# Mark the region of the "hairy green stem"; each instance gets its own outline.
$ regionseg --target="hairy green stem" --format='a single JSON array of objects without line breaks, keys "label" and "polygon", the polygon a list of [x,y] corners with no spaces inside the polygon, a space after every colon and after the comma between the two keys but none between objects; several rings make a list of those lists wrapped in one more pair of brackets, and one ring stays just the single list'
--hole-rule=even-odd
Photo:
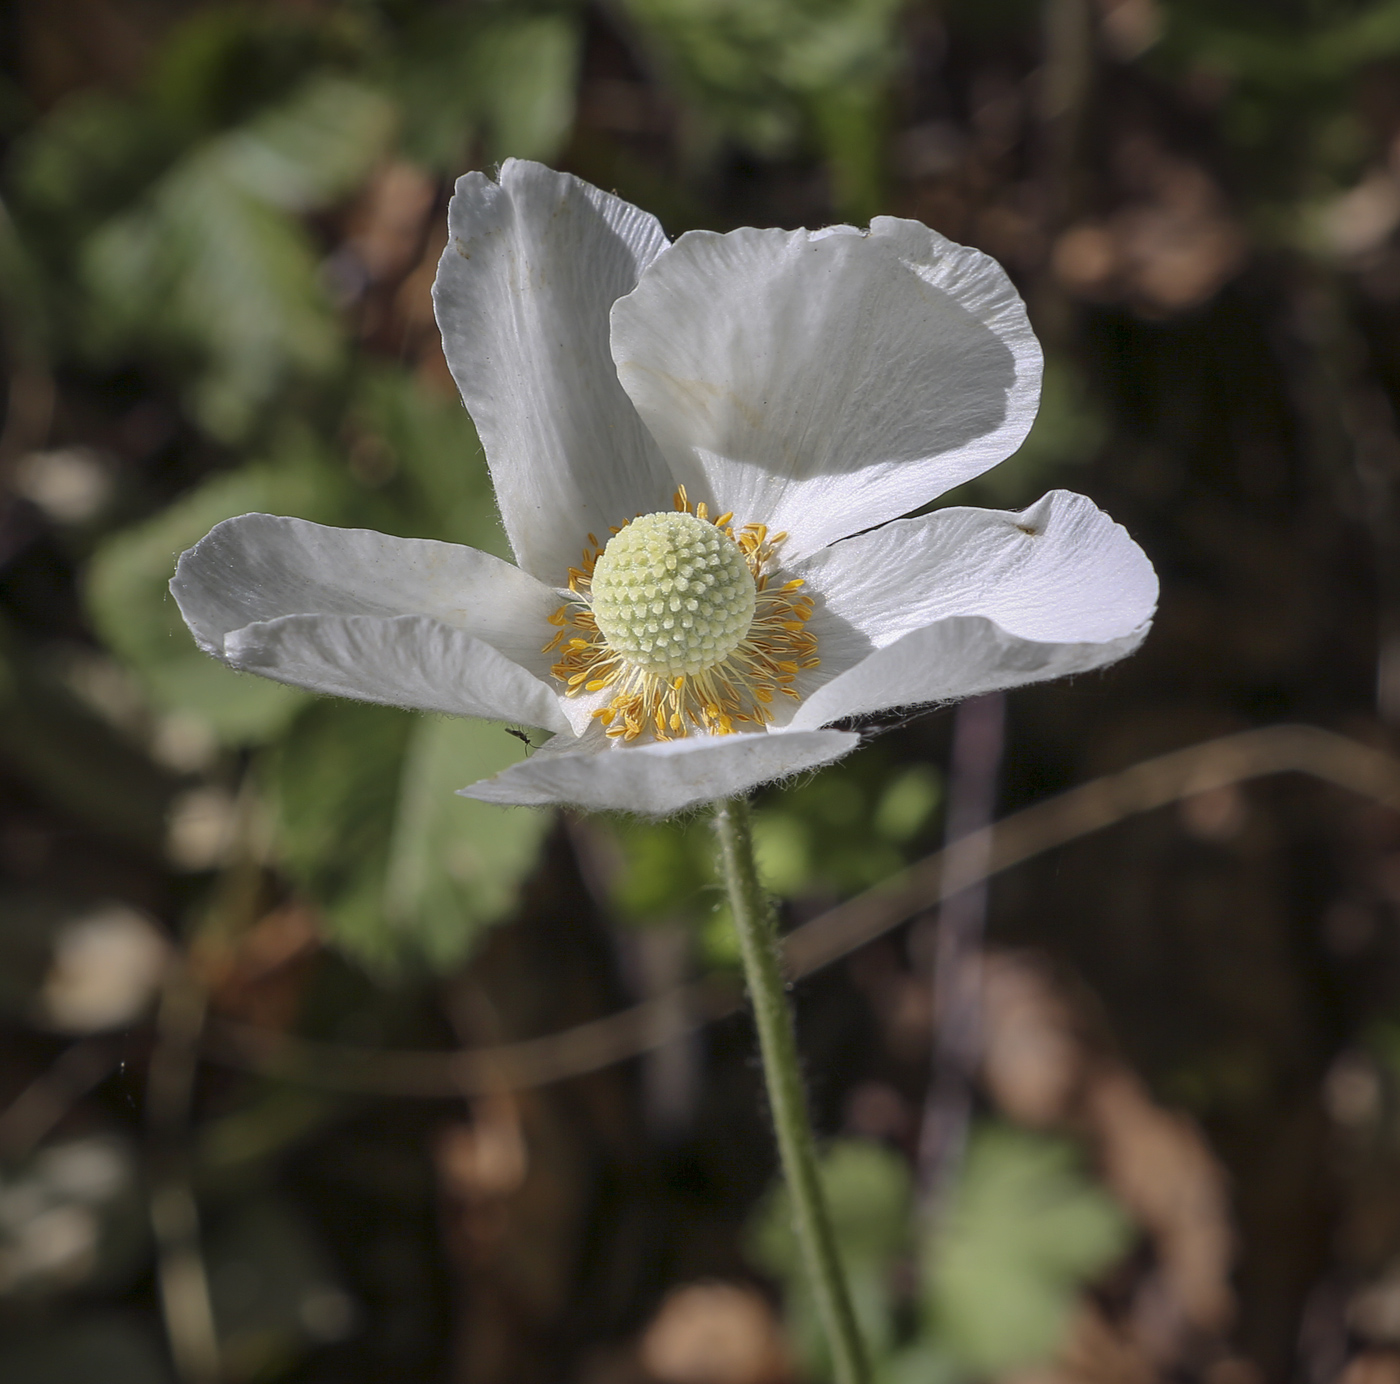
[{"label": "hairy green stem", "polygon": [[798,1058],[794,1025],[780,968],[774,912],[756,873],[748,804],[741,798],[715,804],[715,823],[722,865],[752,1004],[780,1156],[793,1210],[796,1234],[828,1341],[836,1384],[868,1384],[869,1374],[820,1178]]}]

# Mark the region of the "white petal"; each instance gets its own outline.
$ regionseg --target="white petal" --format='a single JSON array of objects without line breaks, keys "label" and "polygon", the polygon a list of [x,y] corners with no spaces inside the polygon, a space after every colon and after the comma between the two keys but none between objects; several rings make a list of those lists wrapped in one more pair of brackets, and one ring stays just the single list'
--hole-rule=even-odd
[{"label": "white petal", "polygon": [[1158,583],[1150,562],[1124,530],[1084,497],[1057,490],[1021,513],[953,508],[898,522],[834,545],[790,569],[819,599],[810,628],[817,636],[823,672],[838,675],[807,697],[790,724],[799,729],[879,709],[942,701],[1103,666],[1133,651],[1145,636],[1157,601]]},{"label": "white petal", "polygon": [[512,721],[568,733],[569,725],[552,690],[486,642],[426,616],[371,617],[367,616],[292,615],[239,628],[226,636],[224,658],[232,667],[324,694],[453,715]]},{"label": "white petal", "polygon": [[823,233],[744,229],[725,234],[689,232],[645,271],[637,288],[613,307],[612,348],[622,383],[692,497],[791,534],[783,554],[788,560],[907,512],[989,468],[1016,449],[1034,420],[1042,358],[1019,297],[998,264],[977,251],[957,245],[916,222],[885,217],[874,220],[868,234],[841,228]]},{"label": "white petal", "polygon": [[506,160],[497,185],[479,172],[459,178],[449,209],[449,241],[438,267],[433,297],[447,360],[485,448],[508,537],[521,567],[553,585],[563,585],[590,532],[602,537],[638,512],[669,508],[675,482],[619,384],[608,344],[608,313],[615,299],[635,288],[640,272],[667,247],[665,235],[654,217],[573,177],[530,162]]},{"label": "white petal", "polygon": [[741,794],[760,784],[808,770],[836,760],[857,747],[859,737],[851,732],[812,731],[699,737],[621,747],[599,746],[600,735],[585,745],[560,738],[522,762],[461,791],[466,796],[503,805],[538,806],[559,803],[597,810],[620,810],[656,817],[667,816],[698,804]]},{"label": "white petal", "polygon": [[824,647],[835,634],[845,644],[857,638],[863,653],[888,644],[912,630],[952,615],[980,614],[992,618],[1010,632],[1029,639],[1078,641],[1116,638],[1146,622],[1154,612],[1158,591],[1156,576],[1147,557],[1124,529],[1087,498],[1067,491],[1052,491],[1021,512],[952,507],[887,525],[839,542],[800,562],[785,565],[783,575],[804,579],[807,591],[820,597],[818,615],[811,626]]},{"label": "white petal", "polygon": [[984,617],[953,617],[916,631],[879,650],[814,693],[799,710],[792,723],[797,730],[893,707],[912,707],[957,700],[997,689],[1006,689],[1087,671],[1113,663],[1133,652],[1148,632],[1146,627],[1118,640],[1092,643],[1047,643],[1019,639]]},{"label": "white petal", "polygon": [[549,658],[541,650],[552,632],[546,617],[559,606],[558,594],[508,563],[469,547],[428,540],[398,538],[366,530],[339,529],[292,518],[252,513],[222,522],[180,558],[170,589],[201,649],[226,659],[225,639],[235,629],[289,615],[376,616],[424,615],[485,642],[539,678],[548,677]]}]

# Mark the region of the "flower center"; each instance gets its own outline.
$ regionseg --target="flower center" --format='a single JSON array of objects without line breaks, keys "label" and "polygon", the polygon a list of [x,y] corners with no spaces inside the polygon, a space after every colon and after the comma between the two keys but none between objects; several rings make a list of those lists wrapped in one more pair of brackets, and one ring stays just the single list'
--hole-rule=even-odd
[{"label": "flower center", "polygon": [[591,585],[592,611],[598,629],[612,649],[634,667],[660,676],[697,675],[722,663],[740,646],[752,625],[757,603],[757,586],[740,545],[714,524],[687,512],[662,512],[639,516],[612,537],[594,566]]},{"label": "flower center", "polygon": [[579,566],[568,569],[569,598],[548,618],[557,631],[543,649],[558,655],[550,670],[566,687],[568,697],[610,691],[610,700],[592,712],[610,738],[630,742],[647,733],[662,741],[692,733],[724,734],[773,722],[775,696],[799,700],[798,677],[819,665],[815,639],[804,627],[814,612],[811,599],[797,594],[804,581],[770,582],[777,550],[786,537],[754,522],[735,529],[730,511],[711,519],[705,502],[691,503],[682,486],[674,496],[675,511],[641,515],[615,529],[605,547],[590,533]]}]

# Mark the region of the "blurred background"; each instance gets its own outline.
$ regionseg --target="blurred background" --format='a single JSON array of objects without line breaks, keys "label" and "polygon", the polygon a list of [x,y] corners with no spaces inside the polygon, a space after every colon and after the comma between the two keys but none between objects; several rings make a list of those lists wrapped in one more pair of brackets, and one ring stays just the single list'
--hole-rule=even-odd
[{"label": "blurred background", "polygon": [[[827,1377],[791,1245],[707,827],[492,809],[451,792],[528,752],[516,730],[327,700],[233,674],[197,652],[164,589],[176,554],[224,517],[255,509],[505,550],[479,446],[446,373],[428,299],[453,177],[513,155],[547,160],[658,213],[668,232],[911,216],[999,258],[1025,294],[1048,357],[1042,415],[1016,458],[941,502],[1021,507],[1056,485],[1086,492],[1129,528],[1162,574],[1160,617],[1142,653],[1110,672],[874,726],[855,757],[756,802],[760,862],[782,904],[811,1093],[847,1263],[881,1384],[1400,1384],[1400,760],[1400,143],[1400,2],[1356,0],[10,0],[0,13],[0,1370],[6,1384],[795,1384]],[[941,913],[933,853],[993,817],[1006,821]]]}]

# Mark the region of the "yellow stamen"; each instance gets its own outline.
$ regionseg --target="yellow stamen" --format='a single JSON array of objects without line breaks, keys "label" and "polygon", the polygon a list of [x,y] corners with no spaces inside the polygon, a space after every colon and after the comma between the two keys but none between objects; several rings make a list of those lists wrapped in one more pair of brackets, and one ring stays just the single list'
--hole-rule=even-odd
[{"label": "yellow stamen", "polygon": [[[769,582],[777,548],[787,534],[770,534],[762,523],[731,528],[732,511],[711,518],[705,502],[692,504],[683,485],[673,495],[674,513],[688,516],[722,535],[752,582],[745,625],[714,625],[718,610],[735,608],[713,602],[737,600],[733,565],[704,541],[694,549],[684,520],[675,531],[682,548],[667,548],[670,532],[657,515],[641,516],[641,536],[601,574],[598,561],[610,550],[591,533],[580,566],[568,570],[568,589],[574,598],[546,618],[560,629],[545,648],[558,656],[551,669],[571,697],[611,689],[611,700],[591,713],[608,737],[629,743],[648,733],[661,741],[692,733],[729,734],[771,723],[776,694],[800,701],[802,694],[791,685],[802,672],[818,666],[815,637],[804,628],[815,610],[810,596],[794,596],[805,584],[801,579]],[[615,645],[599,625],[598,580],[609,582],[604,625],[623,641]],[[713,638],[713,661],[706,665],[704,652]],[[608,529],[614,539],[633,521]],[[697,571],[711,574],[699,582]]]}]

